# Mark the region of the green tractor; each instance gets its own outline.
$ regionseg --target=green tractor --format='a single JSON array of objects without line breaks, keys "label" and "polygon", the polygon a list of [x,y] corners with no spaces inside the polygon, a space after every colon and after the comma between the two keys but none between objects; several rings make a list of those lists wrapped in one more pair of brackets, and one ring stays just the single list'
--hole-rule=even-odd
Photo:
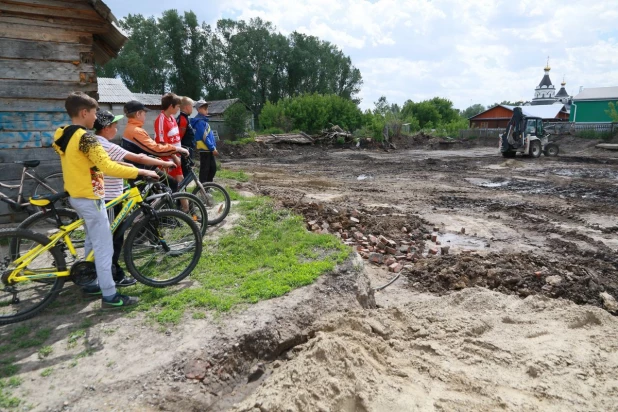
[{"label": "green tractor", "polygon": [[555,143],[549,142],[549,134],[544,131],[543,126],[543,121],[540,117],[527,116],[523,115],[521,107],[515,107],[513,116],[510,121],[505,132],[499,136],[499,148],[504,158],[514,158],[518,152],[523,155],[538,158],[542,153],[548,156],[557,156],[559,153],[559,146]]}]

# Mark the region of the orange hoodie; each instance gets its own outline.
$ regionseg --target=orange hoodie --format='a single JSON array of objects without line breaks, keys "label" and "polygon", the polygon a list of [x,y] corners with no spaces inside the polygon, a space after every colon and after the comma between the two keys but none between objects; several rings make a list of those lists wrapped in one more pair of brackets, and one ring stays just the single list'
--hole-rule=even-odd
[{"label": "orange hoodie", "polygon": [[143,153],[160,157],[170,156],[177,153],[176,146],[169,144],[160,144],[154,141],[142,127],[144,123],[134,118],[129,118],[128,123],[123,134],[122,147],[131,152],[139,154]]}]

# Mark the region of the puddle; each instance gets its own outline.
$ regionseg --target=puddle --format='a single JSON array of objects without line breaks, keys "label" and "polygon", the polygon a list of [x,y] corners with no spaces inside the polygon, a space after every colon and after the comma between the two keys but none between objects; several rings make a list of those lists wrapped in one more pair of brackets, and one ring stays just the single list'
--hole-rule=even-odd
[{"label": "puddle", "polygon": [[373,179],[373,177],[372,175],[368,175],[362,174],[357,177],[357,180],[361,181],[362,180]]},{"label": "puddle", "polygon": [[561,169],[554,168],[546,170],[546,174],[550,174],[559,176],[581,178],[606,179],[618,179],[618,171],[614,170],[604,169]]},{"label": "puddle", "polygon": [[438,235],[438,240],[440,241],[442,246],[450,246],[454,248],[465,250],[482,250],[486,249],[487,241],[483,239],[479,239],[469,236],[462,235],[454,233],[446,233]]},{"label": "puddle", "polygon": [[[541,181],[530,179],[495,179],[467,178],[466,181],[477,186],[490,189],[505,190],[521,193],[552,195],[565,199],[569,198],[574,199],[580,199],[614,203],[618,195],[618,186],[612,186],[604,188],[587,186],[584,182],[570,182],[567,184],[557,185],[549,181]],[[604,172],[605,176],[609,176],[612,172],[606,170],[598,172]],[[577,171],[572,172],[577,174]]]}]

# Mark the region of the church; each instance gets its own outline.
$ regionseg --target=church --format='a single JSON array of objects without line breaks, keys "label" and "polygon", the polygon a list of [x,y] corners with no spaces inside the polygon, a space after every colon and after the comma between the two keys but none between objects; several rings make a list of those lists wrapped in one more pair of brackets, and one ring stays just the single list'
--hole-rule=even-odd
[{"label": "church", "polygon": [[561,103],[565,105],[568,111],[573,97],[570,97],[565,88],[566,83],[563,78],[561,87],[557,93],[554,86],[551,81],[549,74],[551,68],[549,65],[549,60],[544,70],[544,75],[539,84],[535,89],[534,97],[531,101],[526,103],[525,106],[530,105],[534,106],[541,105],[551,105],[557,103]]}]

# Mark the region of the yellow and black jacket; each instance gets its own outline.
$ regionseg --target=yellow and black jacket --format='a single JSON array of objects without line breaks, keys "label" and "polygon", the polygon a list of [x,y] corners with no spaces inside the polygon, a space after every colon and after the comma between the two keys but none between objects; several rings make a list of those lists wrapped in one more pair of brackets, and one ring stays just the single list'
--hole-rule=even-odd
[{"label": "yellow and black jacket", "polygon": [[64,188],[72,198],[104,199],[104,185],[103,174],[113,177],[135,179],[138,174],[138,169],[121,165],[111,160],[94,135],[90,133],[82,126],[72,125],[59,128],[55,131],[53,147],[60,156],[64,182]]}]

